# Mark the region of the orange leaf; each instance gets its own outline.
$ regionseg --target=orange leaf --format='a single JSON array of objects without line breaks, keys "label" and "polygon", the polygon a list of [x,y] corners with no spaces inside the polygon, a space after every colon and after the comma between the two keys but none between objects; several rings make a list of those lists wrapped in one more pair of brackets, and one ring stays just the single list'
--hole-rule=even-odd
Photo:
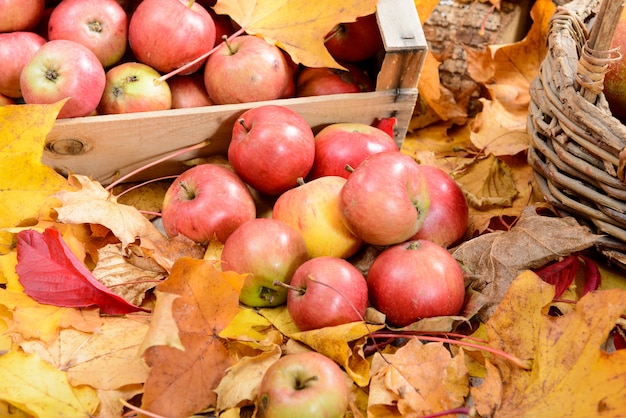
[{"label": "orange leaf", "polygon": [[[177,326],[184,351],[174,347],[162,345],[149,347],[145,353],[146,362],[151,368],[145,387],[142,408],[169,417],[186,417],[216,403],[216,395],[214,391],[225,374],[227,368],[234,364],[234,360],[231,356],[223,339],[217,335],[226,327],[239,311],[238,297],[245,276],[230,272],[219,272],[210,261],[187,258],[181,258],[174,264],[170,277],[157,287],[157,291],[179,295],[171,304],[171,310]],[[155,318],[156,325],[161,322]],[[161,311],[155,307],[155,312]]]}]

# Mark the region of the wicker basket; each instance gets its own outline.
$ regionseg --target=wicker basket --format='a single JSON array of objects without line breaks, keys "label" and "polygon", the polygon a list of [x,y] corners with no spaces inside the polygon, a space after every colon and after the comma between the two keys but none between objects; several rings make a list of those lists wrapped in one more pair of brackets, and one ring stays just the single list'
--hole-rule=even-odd
[{"label": "wicker basket", "polygon": [[[596,232],[603,235],[597,246],[604,255],[621,266],[626,266],[626,128],[621,121],[612,116],[602,91],[604,76],[609,64],[620,57],[619,52],[609,48],[617,20],[609,17],[617,12],[607,9],[623,2],[612,0],[604,0],[603,4],[589,0],[583,3],[575,1],[558,8],[551,20],[548,36],[548,53],[541,65],[539,75],[531,84],[528,132],[531,138],[528,161],[534,170],[536,181],[545,199],[562,215],[569,215],[588,225]],[[595,39],[599,40],[591,47],[591,41]],[[592,27],[591,31],[586,30],[588,25]],[[604,28],[593,27],[602,24]]]}]

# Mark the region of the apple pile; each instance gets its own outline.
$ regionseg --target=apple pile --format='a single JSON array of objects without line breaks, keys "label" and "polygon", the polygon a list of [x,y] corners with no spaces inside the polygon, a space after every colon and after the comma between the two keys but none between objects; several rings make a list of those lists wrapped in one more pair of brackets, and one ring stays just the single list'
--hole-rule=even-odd
[{"label": "apple pile", "polygon": [[309,68],[294,63],[286,52],[260,38],[235,29],[235,25],[228,16],[216,14],[212,8],[214,1],[165,0],[120,1],[116,0],[64,0],[52,3],[41,0],[3,0],[0,24],[0,104],[51,103],[69,97],[58,118],[79,117],[100,114],[115,114],[225,104],[240,103],[338,93],[355,93],[374,90],[372,76],[384,47],[374,14],[358,18],[355,22],[338,24],[325,38],[327,49],[345,69]]},{"label": "apple pile", "polygon": [[[446,248],[461,241],[468,226],[468,207],[463,192],[451,176],[438,168],[421,164],[401,151],[390,134],[374,126],[355,123],[337,123],[326,126],[316,133],[296,111],[279,105],[266,104],[244,111],[233,124],[231,141],[224,162],[199,164],[178,175],[164,196],[161,221],[168,236],[183,235],[204,246],[216,241],[223,244],[220,268],[248,275],[239,302],[251,307],[273,307],[285,304],[294,323],[300,330],[310,330],[363,320],[369,305],[386,315],[388,325],[404,327],[424,317],[457,315],[463,306],[465,292],[463,272]],[[381,249],[366,276],[351,263],[367,245]],[[269,212],[260,210],[260,205],[269,203]]]}]

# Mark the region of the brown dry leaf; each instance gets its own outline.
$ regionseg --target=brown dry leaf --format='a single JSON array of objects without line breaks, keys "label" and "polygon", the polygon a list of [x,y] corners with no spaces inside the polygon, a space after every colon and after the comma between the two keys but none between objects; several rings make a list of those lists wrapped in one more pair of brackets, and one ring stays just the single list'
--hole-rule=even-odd
[{"label": "brown dry leaf", "polygon": [[276,44],[286,51],[296,63],[300,63],[309,67],[323,67],[342,68],[330,54],[324,45],[324,37],[337,23],[354,21],[356,17],[370,14],[375,11],[377,0],[345,0],[341,2],[334,0],[320,0],[309,2],[293,0],[242,0],[236,1],[218,0],[213,9],[219,14],[227,14],[249,34],[263,36],[270,44]]},{"label": "brown dry leaf", "polygon": [[554,297],[554,288],[528,270],[514,280],[503,301],[486,325],[487,333],[491,346],[523,359],[532,359],[533,364],[531,370],[524,370],[499,357],[494,357],[490,360],[498,369],[498,374],[491,369],[484,382],[491,385],[502,385],[502,398],[495,406],[490,398],[495,394],[474,392],[477,407],[486,414],[502,417],[536,416],[585,417],[597,416],[608,417],[623,417],[626,403],[626,350],[618,350],[609,354],[600,348],[617,321],[626,309],[626,291],[619,289],[590,292],[579,300],[574,311],[559,317],[546,316],[547,307]]},{"label": "brown dry leaf", "polygon": [[528,149],[530,141],[529,137],[526,131],[526,126],[528,115],[528,106],[513,111],[505,108],[499,100],[492,100],[480,99],[482,106],[482,111],[470,122],[472,126],[471,140],[475,147],[481,150],[488,155],[492,154],[497,156],[508,155],[515,155]]},{"label": "brown dry leaf", "polygon": [[128,401],[129,400],[143,392],[143,384],[135,384],[126,386],[117,390],[98,390],[97,394],[100,404],[96,414],[94,418],[100,418],[123,417],[125,405],[120,400]]},{"label": "brown dry leaf", "polygon": [[103,225],[110,229],[113,233],[122,243],[124,249],[138,238],[147,237],[154,241],[164,241],[165,237],[134,207],[117,203],[116,198],[109,192],[103,188],[101,184],[81,175],[72,175],[69,179],[70,184],[76,187],[76,191],[62,191],[54,195],[63,205],[57,209],[59,222],[79,224],[86,223]]},{"label": "brown dry leaf", "polygon": [[118,389],[128,385],[143,383],[147,377],[148,369],[145,363],[138,353],[138,349],[148,329],[149,317],[105,317],[103,325],[95,332],[84,332],[72,329],[64,329],[60,331],[58,340],[51,344],[46,344],[38,340],[25,341],[21,345],[25,352],[37,355],[59,370],[66,372],[70,383],[75,386],[87,385],[95,389],[110,390]]},{"label": "brown dry leaf", "polygon": [[416,339],[412,339],[394,354],[384,354],[387,364],[376,371],[376,377],[384,384],[374,386],[372,390],[384,390],[388,394],[370,394],[372,401],[368,406],[368,410],[372,413],[380,408],[379,404],[373,403],[377,400],[384,400],[386,407],[396,406],[401,416],[415,416],[427,415],[448,410],[463,405],[469,392],[468,374],[462,349],[456,356],[452,357],[450,353],[442,343],[434,343],[422,344]]},{"label": "brown dry leaf", "polygon": [[164,272],[152,271],[144,269],[130,263],[122,252],[121,244],[110,244],[98,250],[98,262],[92,272],[94,276],[99,282],[108,287],[111,291],[124,299],[128,302],[137,306],[141,305],[148,290],[154,287],[167,276]]},{"label": "brown dry leaf", "polygon": [[[169,277],[157,287],[157,291],[177,295],[171,304],[171,314],[174,318],[184,350],[165,345],[151,346],[145,350],[144,357],[151,369],[145,384],[145,389],[142,401],[142,408],[157,414],[174,418],[188,416],[216,404],[216,395],[214,391],[228,369],[235,363],[225,343],[218,335],[239,312],[239,295],[245,276],[230,272],[221,272],[215,269],[213,263],[207,261],[188,258],[182,258],[176,262]],[[159,326],[158,318],[150,327]],[[157,308],[154,315],[158,312],[165,312]],[[161,299],[157,299],[158,306]]]},{"label": "brown dry leaf", "polygon": [[524,270],[540,267],[548,262],[592,246],[599,237],[570,217],[551,217],[538,215],[534,206],[528,206],[523,211],[517,223],[508,231],[495,231],[466,241],[453,250],[452,254],[470,273],[474,279],[472,287],[485,297],[485,305],[479,314],[484,319],[491,315],[506,293],[511,282]]},{"label": "brown dry leaf", "polygon": [[257,395],[257,389],[265,372],[274,362],[280,358],[282,353],[279,345],[275,345],[271,350],[260,352],[256,357],[245,357],[240,360],[232,367],[228,371],[215,390],[217,394],[217,412],[219,413],[226,410],[253,404]]},{"label": "brown dry leaf", "polygon": [[53,104],[41,105],[0,106],[0,159],[3,172],[7,174],[0,177],[0,227],[5,228],[16,226],[24,222],[47,217],[51,206],[50,195],[59,191],[71,189],[66,180],[52,169],[41,163],[46,136],[53,126],[59,111],[67,99]]}]

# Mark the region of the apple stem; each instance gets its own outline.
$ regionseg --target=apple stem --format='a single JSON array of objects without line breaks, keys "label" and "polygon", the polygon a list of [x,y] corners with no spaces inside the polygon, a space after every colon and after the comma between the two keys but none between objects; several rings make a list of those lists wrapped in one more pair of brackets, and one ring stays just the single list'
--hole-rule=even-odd
[{"label": "apple stem", "polygon": [[196,0],[189,0],[187,6],[189,8],[191,8],[193,5],[195,1]]},{"label": "apple stem", "polygon": [[231,43],[230,43],[228,38],[226,35],[222,35],[222,39],[229,51],[230,55],[234,55],[236,51],[234,50],[233,49]]},{"label": "apple stem", "polygon": [[182,149],[175,152],[164,157],[151,162],[119,178],[114,182],[113,182],[106,187],[105,190],[110,191],[116,186],[142,171],[146,169],[154,166],[170,159],[191,151],[195,150],[200,149],[210,144],[210,140],[206,140],[199,143]]},{"label": "apple stem", "polygon": [[308,379],[301,380],[300,378],[296,378],[295,385],[295,389],[298,390],[302,390],[306,388],[309,382],[318,380],[318,376],[317,375],[313,375],[313,376],[306,378]]},{"label": "apple stem", "polygon": [[284,287],[284,288],[300,293],[298,294],[302,294],[306,293],[306,289],[294,286],[291,285],[274,279],[273,284],[275,286]]},{"label": "apple stem", "polygon": [[301,177],[298,177],[297,180],[296,179],[298,185],[301,186],[305,184],[305,180]]},{"label": "apple stem", "polygon": [[244,118],[239,118],[237,122],[248,132],[250,131],[250,129],[246,124]]},{"label": "apple stem", "polygon": [[345,166],[345,170],[351,173],[354,172],[354,168],[351,165],[347,164]]},{"label": "apple stem", "polygon": [[[200,62],[207,58],[221,46],[221,44],[218,44],[209,51],[203,54],[197,58],[174,70],[154,80],[155,85],[158,85],[163,82],[175,75],[181,72],[186,70],[199,62]],[[245,32],[245,28],[241,28],[235,32],[225,39],[224,41],[229,40],[229,41],[242,34]]]},{"label": "apple stem", "polygon": [[[441,342],[472,348],[487,352],[501,357],[509,361],[519,367],[525,370],[528,370],[532,368],[532,359],[527,359],[525,360],[495,348],[483,345],[460,340],[457,340],[445,337],[441,337],[422,335],[413,336],[420,340],[434,342]],[[391,338],[403,336],[405,335],[403,334],[384,332],[379,333],[377,332],[373,334],[376,337],[384,337]]]}]

